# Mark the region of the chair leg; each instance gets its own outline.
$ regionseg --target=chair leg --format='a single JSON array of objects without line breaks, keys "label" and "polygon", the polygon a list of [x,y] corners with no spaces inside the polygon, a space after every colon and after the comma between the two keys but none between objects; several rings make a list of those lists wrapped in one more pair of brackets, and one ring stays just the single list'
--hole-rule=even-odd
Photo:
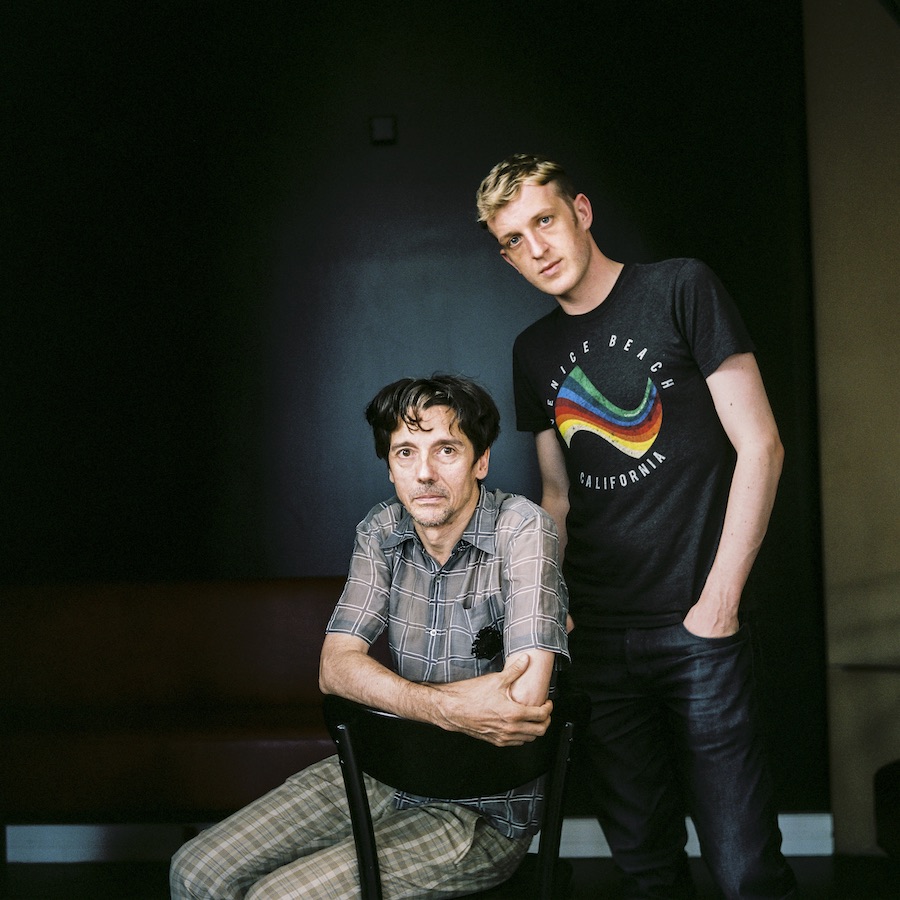
[{"label": "chair leg", "polygon": [[5,897],[8,889],[8,867],[7,844],[7,829],[5,823],[0,823],[0,855],[0,885],[0,897]]},{"label": "chair leg", "polygon": [[358,764],[348,729],[344,726],[338,726],[336,740],[339,751],[339,760],[347,794],[356,851],[362,900],[382,900],[383,896],[372,819],[361,768]]}]

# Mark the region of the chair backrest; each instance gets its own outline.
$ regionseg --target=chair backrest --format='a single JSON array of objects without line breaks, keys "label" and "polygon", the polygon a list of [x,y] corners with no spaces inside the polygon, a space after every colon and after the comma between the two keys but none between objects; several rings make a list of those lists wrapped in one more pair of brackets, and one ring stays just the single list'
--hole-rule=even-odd
[{"label": "chair backrest", "polygon": [[557,703],[547,731],[542,737],[518,747],[499,748],[487,742],[421,722],[409,720],[331,695],[325,697],[324,707],[326,723],[337,747],[348,796],[360,871],[363,900],[382,897],[372,823],[362,777],[364,772],[385,784],[420,796],[449,800],[501,793],[546,776],[538,867],[543,896],[550,896],[562,824],[562,793],[575,716],[564,704]]}]

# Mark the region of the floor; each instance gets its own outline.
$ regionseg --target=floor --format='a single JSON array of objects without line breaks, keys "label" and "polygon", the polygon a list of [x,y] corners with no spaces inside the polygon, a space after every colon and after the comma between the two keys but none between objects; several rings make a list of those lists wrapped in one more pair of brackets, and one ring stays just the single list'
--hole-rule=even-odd
[{"label": "floor", "polygon": [[[91,863],[87,864],[11,864],[7,866],[5,889],[0,895],[14,900],[158,900],[168,898],[165,863]],[[791,861],[801,886],[803,900],[900,900],[900,864],[881,858],[820,858],[796,858]],[[615,875],[608,859],[571,859],[574,873],[574,888],[570,900],[596,900],[600,898],[614,899]],[[717,896],[700,861],[692,860],[700,900],[714,900]]]},{"label": "floor", "polygon": [[[900,864],[880,857],[842,858],[815,857],[789,859],[800,886],[800,900],[900,900]],[[573,860],[575,889],[571,900],[595,900],[599,898],[615,898],[612,890],[616,880],[609,860]],[[713,886],[703,862],[692,858],[691,865],[700,900],[715,900],[721,896]]]}]

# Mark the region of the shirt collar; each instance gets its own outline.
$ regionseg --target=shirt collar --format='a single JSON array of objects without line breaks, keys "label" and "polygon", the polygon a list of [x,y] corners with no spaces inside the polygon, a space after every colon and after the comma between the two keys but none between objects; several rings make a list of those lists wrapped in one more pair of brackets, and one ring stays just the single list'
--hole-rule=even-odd
[{"label": "shirt collar", "polygon": [[[486,490],[482,483],[479,487],[479,498],[474,512],[461,537],[460,542],[469,544],[491,555],[495,554],[496,542],[496,525],[498,513],[498,503],[495,494]],[[402,506],[402,512],[393,530],[383,542],[383,548],[392,548],[400,545],[407,540],[419,540],[412,517]]]}]

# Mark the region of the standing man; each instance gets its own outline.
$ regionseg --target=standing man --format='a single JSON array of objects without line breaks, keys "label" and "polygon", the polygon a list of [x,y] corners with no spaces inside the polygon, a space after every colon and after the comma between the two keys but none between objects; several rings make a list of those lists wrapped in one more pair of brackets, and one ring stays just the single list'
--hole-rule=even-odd
[{"label": "standing man", "polygon": [[[439,376],[429,379],[403,379],[380,390],[366,410],[378,457],[385,459],[397,496],[375,507],[358,526],[348,580],[328,626],[320,663],[321,690],[505,746],[525,743],[546,732],[552,707],[548,694],[556,655],[566,656],[566,590],[559,571],[557,534],[552,518],[528,499],[483,488],[492,444],[499,432],[499,413],[489,394],[468,379]],[[285,784],[185,845],[174,858],[169,879],[173,898],[348,900],[359,896],[357,859],[340,767],[336,755],[290,778]],[[542,779],[499,796],[437,801],[402,794],[367,777],[385,898],[418,900],[467,895],[505,881],[523,859],[540,820]],[[396,673],[369,656],[370,646],[386,627]]]},{"label": "standing man", "polygon": [[783,856],[771,786],[753,716],[750,637],[738,618],[741,594],[767,527],[782,466],[783,450],[748,336],[734,305],[715,275],[697,260],[677,259],[651,265],[622,265],[601,253],[591,234],[592,206],[555,162],[518,154],[496,165],[477,190],[478,219],[499,242],[501,256],[533,285],[557,300],[557,308],[521,333],[514,346],[514,384],[518,429],[534,433],[543,486],[542,505],[557,521],[575,628],[570,637],[573,681],[592,698],[588,743],[596,811],[631,898],[694,898],[686,855],[685,812],[693,816],[704,857],[726,898],[778,898],[794,896],[794,878]]}]

